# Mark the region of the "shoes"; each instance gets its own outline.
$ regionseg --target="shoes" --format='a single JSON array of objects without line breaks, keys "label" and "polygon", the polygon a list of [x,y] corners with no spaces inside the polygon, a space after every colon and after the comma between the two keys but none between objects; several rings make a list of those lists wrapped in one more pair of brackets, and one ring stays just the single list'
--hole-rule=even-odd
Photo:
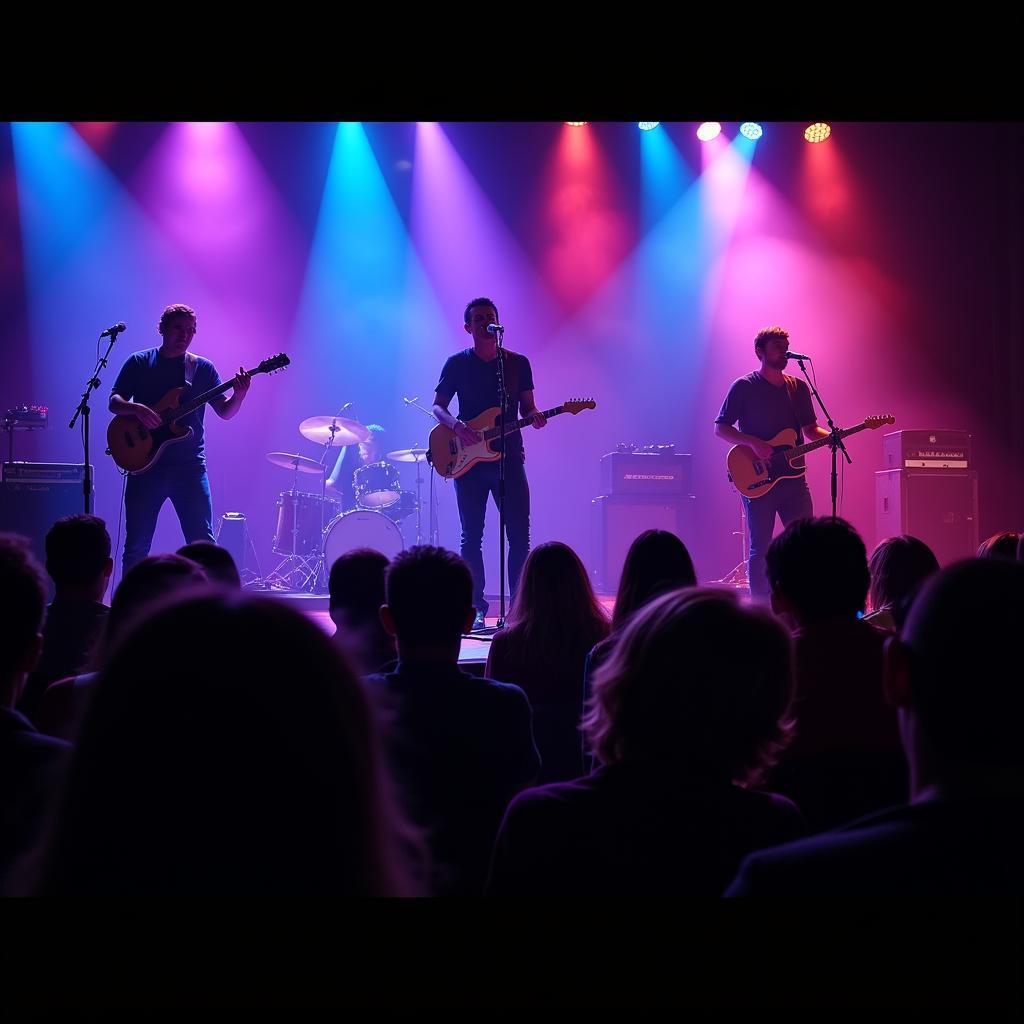
[{"label": "shoes", "polygon": [[485,615],[481,610],[477,610],[472,626],[472,630],[478,630],[486,627]]}]

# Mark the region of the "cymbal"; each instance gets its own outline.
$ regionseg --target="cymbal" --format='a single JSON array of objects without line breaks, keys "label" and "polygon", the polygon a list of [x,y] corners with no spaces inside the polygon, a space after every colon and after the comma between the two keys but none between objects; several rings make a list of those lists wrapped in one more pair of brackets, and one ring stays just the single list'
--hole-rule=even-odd
[{"label": "cymbal", "polygon": [[386,459],[397,462],[410,462],[423,461],[429,449],[411,448],[413,449],[398,450],[387,453]]},{"label": "cymbal", "polygon": [[282,468],[303,473],[320,475],[324,473],[325,468],[314,460],[297,454],[278,452],[267,453],[266,458],[273,464]]},{"label": "cymbal", "polygon": [[[371,431],[356,420],[332,416],[312,416],[299,423],[299,431],[306,439],[322,444],[329,442],[333,436],[333,444],[338,446],[369,441]],[[335,430],[332,435],[332,425]]]}]

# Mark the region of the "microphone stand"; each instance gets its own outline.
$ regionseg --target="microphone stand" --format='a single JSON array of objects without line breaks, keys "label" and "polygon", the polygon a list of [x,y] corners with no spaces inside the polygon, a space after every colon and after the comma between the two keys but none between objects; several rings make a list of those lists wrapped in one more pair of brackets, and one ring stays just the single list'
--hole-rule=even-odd
[{"label": "microphone stand", "polygon": [[92,391],[99,388],[101,382],[97,374],[107,366],[108,358],[119,332],[118,328],[111,328],[110,339],[106,353],[100,357],[71,420],[68,426],[72,430],[81,414],[83,418],[83,436],[84,454],[83,475],[82,479],[84,512],[90,515],[93,511],[93,484],[89,450],[90,428],[90,414],[89,397]]},{"label": "microphone stand", "polygon": [[498,324],[495,331],[497,344],[497,375],[499,402],[499,416],[498,420],[499,432],[498,487],[499,528],[498,532],[499,544],[499,616],[496,628],[503,628],[505,624],[506,609],[505,602],[506,595],[505,586],[506,554],[505,521],[505,474],[506,440],[505,432],[506,390],[504,375],[504,357],[503,338],[504,328]]},{"label": "microphone stand", "polygon": [[852,464],[852,459],[837,429],[805,367],[803,358],[797,358],[800,369],[804,376],[814,397],[827,421],[831,437],[827,441],[831,451],[831,473],[830,477],[832,518],[837,518],[837,451],[841,449],[848,464]]}]

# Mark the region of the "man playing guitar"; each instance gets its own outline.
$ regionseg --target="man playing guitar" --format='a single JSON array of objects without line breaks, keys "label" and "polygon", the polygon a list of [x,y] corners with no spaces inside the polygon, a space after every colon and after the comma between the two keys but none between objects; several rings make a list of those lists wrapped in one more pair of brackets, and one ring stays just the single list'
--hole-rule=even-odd
[{"label": "man playing guitar", "polygon": [[[127,476],[125,495],[126,531],[123,565],[123,572],[148,555],[163,502],[170,497],[187,543],[200,540],[215,541],[212,529],[212,500],[205,462],[203,417],[204,404],[181,420],[183,426],[192,427],[192,437],[169,446],[146,472]],[[133,353],[124,363],[113,386],[108,409],[116,415],[132,415],[150,431],[161,426],[161,417],[153,408],[170,389],[188,385],[194,395],[221,386],[221,377],[211,361],[188,352],[197,328],[195,311],[184,304],[173,304],[164,309],[157,328],[163,339],[160,347]],[[240,367],[230,399],[222,395],[209,402],[222,419],[231,419],[238,411],[250,387],[250,374]]]},{"label": "man playing guitar", "polygon": [[[746,444],[759,459],[769,459],[774,451],[767,441],[786,428],[796,429],[798,445],[802,436],[812,439],[829,436],[829,432],[817,424],[809,388],[805,382],[784,373],[789,345],[789,333],[780,327],[774,326],[762,329],[754,339],[755,353],[761,361],[760,369],[738,379],[732,384],[715,423],[715,435],[731,444]],[[784,525],[813,515],[811,496],[803,475],[794,478],[779,480],[770,491],[753,500],[744,496],[749,543],[748,578],[753,598],[767,600],[770,592],[765,572],[765,553],[772,540],[776,514]]]},{"label": "man playing guitar", "polygon": [[[433,413],[439,423],[452,430],[465,445],[480,443],[482,434],[465,423],[491,407],[500,407],[497,378],[498,335],[487,328],[498,323],[498,313],[492,300],[483,297],[470,300],[464,311],[464,331],[473,338],[473,346],[450,357],[444,365],[434,398]],[[483,627],[486,608],[482,542],[488,494],[498,503],[498,462],[481,462],[454,480],[461,525],[461,555],[470,567],[474,582],[475,628]],[[529,550],[529,489],[524,466],[525,454],[521,433],[515,432],[505,437],[505,524],[508,543],[508,575],[510,594],[514,593]],[[517,409],[539,429],[546,424],[546,416],[535,406],[532,371],[528,358],[502,348],[507,402],[504,415],[509,422],[517,420]],[[447,409],[454,395],[459,394],[459,418],[454,417]]]}]

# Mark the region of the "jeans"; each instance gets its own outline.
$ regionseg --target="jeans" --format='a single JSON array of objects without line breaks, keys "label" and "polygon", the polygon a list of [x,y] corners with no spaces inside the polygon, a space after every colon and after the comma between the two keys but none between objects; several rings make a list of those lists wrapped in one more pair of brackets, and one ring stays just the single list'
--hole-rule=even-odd
[{"label": "jeans", "polygon": [[765,569],[765,554],[771,543],[777,513],[785,527],[793,522],[813,515],[811,496],[804,477],[789,479],[782,479],[767,493],[755,499],[743,497],[746,510],[749,539],[748,575],[751,597],[766,600],[770,597],[770,588]]},{"label": "jeans", "polygon": [[171,465],[158,464],[141,475],[129,475],[125,493],[125,510],[126,532],[121,575],[149,554],[160,510],[166,499],[170,498],[178,517],[186,544],[198,540],[215,541],[212,529],[212,498],[205,464]]},{"label": "jeans", "polygon": [[[482,542],[488,495],[493,495],[496,506],[498,502],[498,466],[496,462],[479,464],[454,481],[462,531],[460,553],[471,569],[474,583],[474,606],[485,614],[489,606],[484,596],[485,582]],[[510,597],[514,594],[530,547],[529,530],[530,497],[524,464],[521,455],[507,457],[505,465],[505,530],[508,543],[507,567]]]}]

